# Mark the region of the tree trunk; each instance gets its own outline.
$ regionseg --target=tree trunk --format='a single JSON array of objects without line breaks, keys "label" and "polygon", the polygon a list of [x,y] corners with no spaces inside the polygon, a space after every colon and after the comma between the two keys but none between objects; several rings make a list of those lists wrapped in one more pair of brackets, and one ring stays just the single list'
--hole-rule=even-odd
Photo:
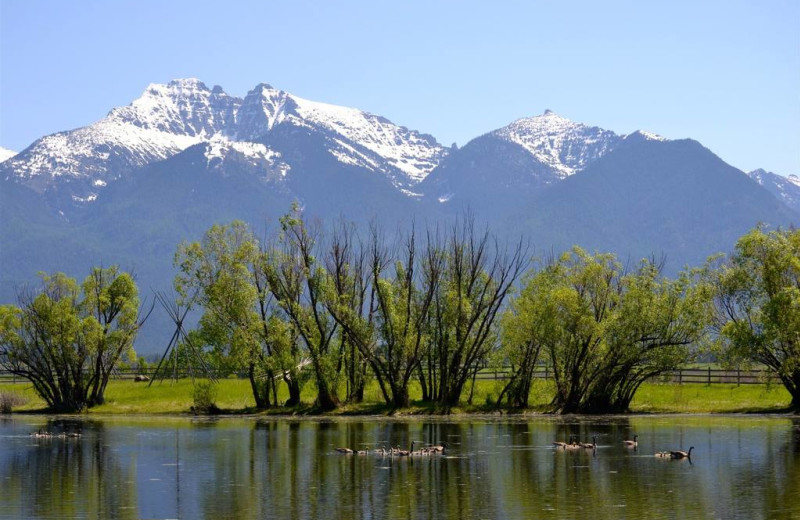
[{"label": "tree trunk", "polygon": [[255,365],[250,362],[248,369],[248,375],[257,409],[265,409],[270,407],[269,387],[266,384],[260,385],[256,379],[255,370]]},{"label": "tree trunk", "polygon": [[289,399],[285,402],[284,406],[288,407],[292,407],[300,405],[300,398],[301,390],[296,374],[290,374],[284,378],[285,383],[286,382],[289,394]]},{"label": "tree trunk", "polygon": [[408,388],[407,384],[405,385],[399,385],[393,388],[393,406],[396,408],[406,408],[410,406],[410,400]]},{"label": "tree trunk", "polygon": [[335,393],[330,390],[326,381],[318,381],[318,392],[317,403],[320,409],[324,411],[328,411],[336,409],[339,405],[339,400]]}]

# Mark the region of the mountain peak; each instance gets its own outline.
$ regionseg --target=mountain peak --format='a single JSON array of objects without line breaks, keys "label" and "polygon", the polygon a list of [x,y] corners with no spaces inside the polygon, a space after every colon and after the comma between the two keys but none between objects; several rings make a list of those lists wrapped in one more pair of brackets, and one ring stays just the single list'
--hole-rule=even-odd
[{"label": "mountain peak", "polygon": [[[200,80],[196,78],[178,78],[170,81],[167,85],[167,87],[176,88],[186,89],[203,90],[208,90],[207,86]],[[150,84],[153,85],[158,85],[156,84]]]},{"label": "mountain peak", "polygon": [[220,88],[216,88],[212,91],[201,81],[195,78],[174,79],[166,84],[150,84],[140,97],[127,106],[113,109],[106,119],[113,123],[130,124],[145,129],[189,136],[209,136],[221,131],[234,120],[234,113],[240,102],[237,98],[230,97]]},{"label": "mountain peak", "polygon": [[541,162],[553,168],[563,177],[569,176],[585,167],[590,162],[610,151],[622,138],[614,132],[574,122],[547,109],[542,115],[519,119],[504,127],[493,132],[496,136],[519,145]]},{"label": "mountain peak", "polygon": [[623,138],[627,141],[629,140],[638,141],[669,141],[664,137],[654,133],[641,130],[637,130],[629,134]]},{"label": "mountain peak", "polygon": [[0,162],[2,162],[15,156],[18,153],[11,150],[1,147],[0,148]]}]

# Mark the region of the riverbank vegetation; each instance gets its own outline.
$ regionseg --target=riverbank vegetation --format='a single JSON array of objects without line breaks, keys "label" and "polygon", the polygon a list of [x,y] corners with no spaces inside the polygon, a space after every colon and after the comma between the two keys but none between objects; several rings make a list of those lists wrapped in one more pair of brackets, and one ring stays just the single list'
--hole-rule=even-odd
[{"label": "riverbank vegetation", "polygon": [[[213,226],[199,242],[181,244],[176,252],[175,308],[193,308],[202,313],[196,328],[181,336],[165,361],[174,369],[208,367],[204,376],[221,382],[193,395],[216,396],[217,402],[194,402],[195,409],[292,413],[350,413],[494,411],[535,411],[565,413],[616,413],[640,411],[738,411],[779,408],[751,396],[756,390],[736,390],[735,406],[702,391],[694,397],[709,402],[678,405],[680,398],[652,383],[661,374],[692,363],[700,352],[712,353],[724,364],[760,363],[776,372],[797,410],[800,369],[800,231],[766,232],[759,227],[741,238],[734,253],[668,278],[655,258],[624,266],[612,255],[574,249],[562,255],[535,259],[523,242],[503,245],[468,216],[444,229],[411,227],[391,237],[373,224],[365,234],[343,220],[330,228],[305,222],[296,207],[280,221],[280,230],[272,239],[261,240],[242,222]],[[81,287],[63,275],[44,276],[41,292],[22,294],[19,306],[0,307],[0,365],[30,380],[36,392],[53,411],[108,410],[104,390],[112,371],[129,348],[139,326],[138,294],[131,277],[115,268],[94,270]],[[504,381],[477,381],[479,371],[492,367],[512,367]],[[185,397],[165,397],[152,408],[185,412]],[[544,361],[552,370],[553,381],[536,381],[533,372]],[[138,392],[164,393],[163,384],[134,390],[132,410],[144,399]],[[242,389],[228,377],[241,374],[248,385]]]}]

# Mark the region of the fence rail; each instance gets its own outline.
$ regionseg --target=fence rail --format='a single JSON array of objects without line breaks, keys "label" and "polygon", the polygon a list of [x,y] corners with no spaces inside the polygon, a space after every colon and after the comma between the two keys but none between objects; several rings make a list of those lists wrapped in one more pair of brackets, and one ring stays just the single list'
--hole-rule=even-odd
[{"label": "fence rail", "polygon": [[[780,378],[771,370],[731,370],[704,368],[685,368],[677,370],[666,372],[649,380],[655,382],[685,384],[735,384],[739,385],[746,384],[780,384]],[[504,380],[510,378],[511,372],[509,366],[495,369],[488,368],[480,370],[475,377],[479,380]],[[543,365],[538,367],[533,373],[534,379],[553,379],[552,367]]]},{"label": "fence rail", "polygon": [[[767,370],[728,370],[705,368],[686,368],[665,373],[650,379],[653,382],[688,384],[738,384],[779,384],[780,380],[774,372]],[[509,378],[511,374],[510,367],[482,368],[476,375],[476,380],[504,380]],[[149,378],[154,377],[154,369],[117,369],[114,373],[114,379],[123,380],[132,380],[138,375],[145,375]],[[197,377],[204,373],[200,368],[194,370],[180,369],[175,373],[171,370],[162,372],[164,379]],[[552,368],[541,364],[534,372],[534,379],[552,379],[553,375]],[[26,380],[7,371],[0,370],[0,384],[23,382]],[[238,377],[246,377],[243,373]]]}]

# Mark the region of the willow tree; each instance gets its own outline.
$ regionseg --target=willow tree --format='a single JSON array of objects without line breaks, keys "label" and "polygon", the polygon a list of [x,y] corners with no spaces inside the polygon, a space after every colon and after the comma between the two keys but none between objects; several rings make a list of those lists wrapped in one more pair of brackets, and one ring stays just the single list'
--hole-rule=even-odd
[{"label": "willow tree", "polygon": [[18,306],[8,305],[0,307],[0,364],[4,369],[31,381],[34,389],[53,411],[72,412],[103,403],[105,390],[114,367],[126,355],[133,359],[133,342],[144,320],[140,320],[138,290],[132,277],[115,266],[110,268],[94,268],[80,287],[74,279],[60,273],[42,276],[42,285],[39,291],[22,291],[18,296]]},{"label": "willow tree", "polygon": [[317,405],[324,410],[330,410],[339,406],[341,401],[338,394],[340,359],[342,352],[335,348],[338,327],[326,304],[331,292],[331,280],[325,267],[317,260],[319,231],[316,227],[309,229],[303,221],[299,210],[295,207],[291,213],[281,218],[281,236],[275,247],[268,252],[265,273],[269,289],[296,332],[307,353],[317,387]]},{"label": "willow tree", "polygon": [[385,246],[383,238],[377,228],[372,228],[368,259],[368,282],[362,287],[369,287],[369,298],[361,298],[361,308],[368,311],[363,312],[346,301],[331,308],[335,317],[342,326],[346,334],[358,348],[372,369],[386,403],[396,408],[408,407],[410,403],[409,385],[427,350],[427,321],[442,270],[443,260],[441,252],[432,243],[430,234],[426,249],[419,250],[414,226],[403,239],[402,254],[395,255]]},{"label": "willow tree", "polygon": [[715,270],[709,272],[715,291],[716,327],[722,347],[722,355],[730,361],[752,361],[763,364],[776,372],[781,381],[792,397],[791,407],[800,410],[800,230],[787,230],[766,232],[760,227],[739,238],[735,252]]},{"label": "willow tree", "polygon": [[[367,378],[367,362],[363,345],[370,340],[355,332],[357,331],[369,333],[374,313],[374,287],[370,282],[367,247],[360,239],[353,224],[340,219],[338,224],[332,229],[330,242],[325,250],[324,264],[329,278],[329,287],[325,299],[326,308],[339,325],[343,326],[338,335],[340,368],[345,370],[347,385],[347,401],[352,402],[362,402]],[[367,328],[359,329],[353,322],[367,322]],[[346,324],[354,325],[345,329]]]},{"label": "willow tree", "polygon": [[497,334],[495,321],[506,297],[527,264],[526,251],[521,242],[509,250],[501,246],[487,231],[480,233],[475,230],[474,220],[468,216],[452,225],[441,247],[444,263],[434,296],[429,322],[430,351],[426,377],[421,378],[429,397],[447,408],[457,406],[465,386],[475,375],[495,346]]},{"label": "willow tree", "polygon": [[[552,366],[556,390],[551,406],[560,413],[605,413],[626,411],[638,387],[648,379],[676,367],[689,359],[691,345],[701,340],[708,322],[708,295],[704,285],[696,284],[690,273],[682,273],[675,281],[661,276],[659,267],[653,261],[643,261],[636,271],[627,274],[611,254],[591,255],[575,247],[571,252],[550,263],[533,276],[512,308],[518,313],[507,325],[520,325],[521,329],[515,333],[506,333],[521,347],[521,353],[539,348]],[[529,369],[529,365],[520,363],[522,369]]]},{"label": "willow tree", "polygon": [[214,225],[206,233],[201,242],[180,244],[174,260],[180,270],[175,279],[176,290],[184,299],[198,302],[204,310],[197,330],[204,344],[210,346],[218,360],[237,370],[246,370],[257,408],[265,408],[276,404],[275,376],[283,373],[287,363],[294,365],[291,361],[275,355],[275,351],[284,349],[286,330],[278,321],[263,282],[264,259],[259,242],[244,222],[235,221],[228,225]]},{"label": "willow tree", "polygon": [[523,288],[518,297],[511,300],[501,319],[501,350],[498,357],[510,366],[511,374],[506,384],[498,396],[497,405],[501,405],[505,399],[510,406],[517,408],[526,408],[528,404],[534,377],[542,352],[548,341],[553,339],[558,332],[557,311],[553,306],[554,302],[550,297],[555,280],[551,277],[542,275],[530,275],[523,283]]}]

